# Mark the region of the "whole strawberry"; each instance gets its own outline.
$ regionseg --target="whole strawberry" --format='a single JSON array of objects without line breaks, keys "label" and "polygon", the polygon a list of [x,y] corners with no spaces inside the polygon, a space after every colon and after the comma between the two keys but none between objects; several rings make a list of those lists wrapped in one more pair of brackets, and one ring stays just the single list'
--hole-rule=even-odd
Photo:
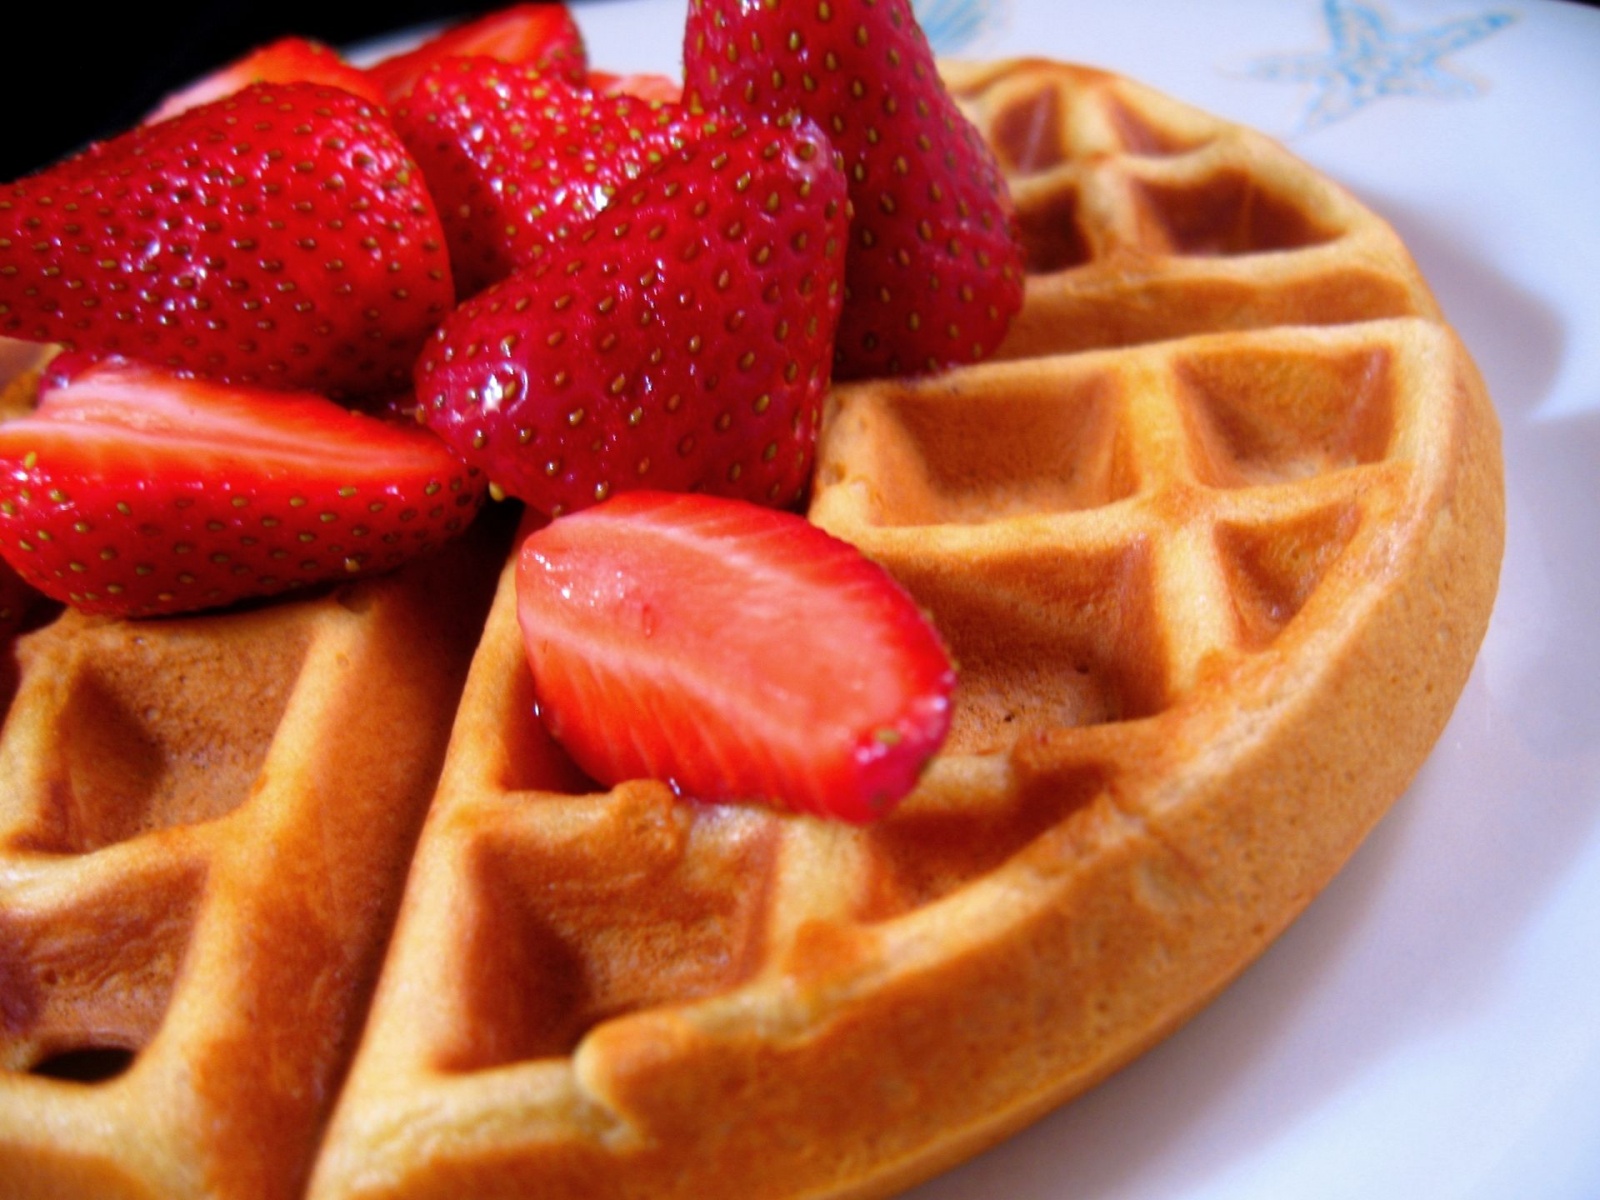
[{"label": "whole strawberry", "polygon": [[985,357],[999,344],[1023,298],[1022,254],[1015,236],[1009,197],[991,152],[951,99],[938,76],[931,50],[906,0],[690,0],[684,47],[686,95],[691,104],[743,114],[801,112],[822,126],[844,159],[855,213],[847,264],[847,297],[840,324],[836,377],[851,378],[924,372]]},{"label": "whole strawberry", "polygon": [[93,147],[75,158],[0,190],[0,332],[28,340],[60,342],[97,355],[117,354],[234,382],[347,394],[384,389],[405,378],[423,340],[454,300],[442,228],[419,173],[379,109],[341,90],[310,84],[260,84]]},{"label": "whole strawberry", "polygon": [[458,308],[429,342],[417,364],[416,392],[422,418],[501,491],[553,516],[631,489],[710,492],[780,506],[795,502],[808,483],[838,317],[848,205],[844,180],[825,137],[809,122],[754,123],[715,130],[671,153],[660,167],[626,187],[601,214],[536,262]]},{"label": "whole strawberry", "polygon": [[394,112],[395,127],[418,163],[440,208],[459,296],[470,296],[534,259],[606,205],[619,187],[654,166],[669,152],[698,135],[702,125],[677,106],[627,96],[605,97],[529,66],[505,63],[489,57],[448,58],[427,71]]}]

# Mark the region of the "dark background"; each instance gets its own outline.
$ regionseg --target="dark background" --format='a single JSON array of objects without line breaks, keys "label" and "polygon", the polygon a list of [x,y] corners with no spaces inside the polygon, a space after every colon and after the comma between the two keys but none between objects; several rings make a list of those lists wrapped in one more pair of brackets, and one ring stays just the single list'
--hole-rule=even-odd
[{"label": "dark background", "polygon": [[491,0],[387,0],[380,4],[300,0],[160,0],[93,6],[73,0],[19,0],[5,4],[7,33],[0,49],[0,136],[0,180],[11,181],[93,140],[114,134],[138,122],[169,92],[258,46],[292,33],[343,46],[394,31],[504,6]]},{"label": "dark background", "polygon": [[[8,8],[5,62],[0,71],[0,181],[11,181],[89,142],[133,125],[169,92],[257,46],[291,32],[346,46],[384,33],[497,8],[500,4],[455,0],[391,0],[381,5],[345,5],[336,0],[170,0],[150,3],[114,3],[90,15],[90,6],[70,0],[18,0]],[[577,4],[597,4],[607,0],[572,0]],[[1599,6],[1600,0],[1578,0]]]}]

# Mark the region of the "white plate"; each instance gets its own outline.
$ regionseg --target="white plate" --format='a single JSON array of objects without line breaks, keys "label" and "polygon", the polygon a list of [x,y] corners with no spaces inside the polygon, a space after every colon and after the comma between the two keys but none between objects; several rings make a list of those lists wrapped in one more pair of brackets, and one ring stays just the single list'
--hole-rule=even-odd
[{"label": "white plate", "polygon": [[[1225,6],[1169,0],[917,0],[938,50],[971,58],[1034,53],[1107,67],[1282,138],[1300,156],[1348,185],[1400,230],[1485,374],[1504,423],[1510,527],[1500,599],[1478,666],[1443,739],[1413,787],[1344,872],[1264,958],[1188,1027],[1106,1084],[985,1156],[913,1192],[915,1200],[1414,1198],[1593,1200],[1600,1195],[1600,548],[1600,118],[1600,12],[1549,0],[1234,0]],[[599,0],[574,7],[597,66],[678,72],[684,0]]]}]

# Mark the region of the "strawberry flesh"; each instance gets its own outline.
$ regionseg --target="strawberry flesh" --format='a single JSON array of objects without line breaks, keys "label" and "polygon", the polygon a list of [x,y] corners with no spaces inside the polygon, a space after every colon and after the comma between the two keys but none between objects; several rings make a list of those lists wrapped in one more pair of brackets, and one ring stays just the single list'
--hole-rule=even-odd
[{"label": "strawberry flesh", "polygon": [[909,792],[948,732],[955,675],[939,637],[908,594],[878,565],[797,515],[715,497],[637,492],[556,521],[525,538],[517,568],[518,612],[542,719],[579,766],[606,787],[635,777],[665,780],[681,794],[704,802],[758,801],[857,823],[884,816]]},{"label": "strawberry flesh", "polygon": [[906,0],[690,0],[684,47],[685,93],[691,105],[741,114],[801,112],[821,125],[843,157],[855,211],[847,267],[847,297],[840,323],[835,377],[845,379],[927,372],[989,356],[1002,339],[1023,298],[1023,258],[1007,190],[992,153],[953,102],[938,75],[932,51]]},{"label": "strawberry flesh", "polygon": [[587,78],[587,86],[596,93],[608,96],[632,96],[644,100],[675,104],[682,104],[682,81],[657,73],[617,73],[591,69]]},{"label": "strawberry flesh", "polygon": [[423,180],[383,114],[347,92],[311,84],[259,85],[165,121],[140,127],[20,182],[0,187],[0,334],[133,358],[228,381],[340,395],[387,388],[406,379],[419,346],[455,299],[441,226]]},{"label": "strawberry flesh", "polygon": [[482,482],[427,431],[354,413],[314,394],[271,392],[180,378],[140,363],[109,360],[54,369],[34,414],[0,425],[0,553],[24,579],[47,595],[90,612],[136,617],[214,607],[311,584],[389,569],[455,535],[469,523],[483,496]]},{"label": "strawberry flesh", "polygon": [[797,501],[809,482],[838,313],[847,204],[844,181],[825,139],[810,123],[716,129],[673,152],[659,168],[627,186],[601,214],[530,266],[464,304],[442,325],[419,358],[415,387],[423,419],[500,489],[549,515],[575,510],[625,490],[706,491],[784,507]]}]

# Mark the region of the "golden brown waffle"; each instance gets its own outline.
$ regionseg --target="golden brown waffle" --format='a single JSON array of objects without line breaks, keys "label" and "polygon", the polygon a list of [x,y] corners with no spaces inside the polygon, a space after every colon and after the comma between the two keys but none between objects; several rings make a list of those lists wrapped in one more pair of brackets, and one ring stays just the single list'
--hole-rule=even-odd
[{"label": "golden brown waffle", "polygon": [[491,550],[485,532],[394,576],[344,587],[318,598],[211,617],[131,623],[68,614],[21,642],[21,681],[0,745],[0,1197],[295,1197],[302,1193],[322,1127],[359,1030],[404,878],[406,862],[431,794],[504,539]]},{"label": "golden brown waffle", "polygon": [[1007,362],[926,379],[839,389],[828,417],[812,517],[886,563],[933,613],[963,669],[954,737],[919,791],[892,819],[863,832],[757,811],[689,808],[652,783],[591,795],[534,725],[509,572],[489,621],[371,1023],[313,1182],[312,1196],[847,1196],[886,1194],[975,1150],[1103,1075],[1179,1023],[1253,957],[1327,880],[1424,759],[1463,683],[1492,604],[1501,536],[1497,429],[1477,376],[1391,231],[1274,145],[1105,75],[1039,64],[951,72],[1011,172],[1036,271]]},{"label": "golden brown waffle", "polygon": [[1017,357],[1123,345],[1224,330],[1349,323],[1403,315],[1441,319],[1435,303],[1396,233],[1346,192],[1253,130],[1223,122],[1117,75],[1043,62],[1007,62],[992,64],[945,64],[946,79],[970,117],[986,131],[1006,172],[1028,250],[1030,279],[1026,305],[1001,354]]},{"label": "golden brown waffle", "polygon": [[[1231,979],[1327,881],[1427,756],[1465,680],[1492,606],[1503,532],[1498,430],[1479,378],[1392,231],[1274,144],[1105,74],[1033,62],[949,71],[1011,175],[1035,273],[1005,360],[928,379],[838,389],[827,418],[812,517],[886,563],[931,611],[963,668],[953,735],[919,790],[888,821],[860,830],[760,809],[696,807],[647,782],[597,793],[540,731],[505,571],[470,672],[359,1047],[343,1075],[403,864],[405,834],[379,839],[374,764],[347,760],[320,679],[401,670],[415,617],[347,629],[365,651],[334,645],[353,615],[335,599],[160,626],[162,640],[208,644],[234,621],[306,647],[284,678],[176,647],[160,675],[194,655],[223,677],[184,700],[139,672],[146,628],[67,621],[28,642],[26,676],[0,754],[0,971],[6,1074],[0,1077],[0,1175],[22,1195],[258,1196],[365,1197],[866,1197],[891,1193],[976,1151],[1092,1083],[1171,1030]],[[84,1085],[28,1074],[43,1058],[86,1045],[127,1047],[132,1064],[109,1081]],[[104,788],[153,774],[150,833],[77,800],[76,770]],[[419,814],[436,757],[397,741],[410,722],[389,711],[380,765],[421,764],[388,784]],[[455,701],[443,682],[412,713],[435,732]],[[230,707],[257,714],[240,750],[211,720]],[[216,753],[223,799],[195,783]],[[226,704],[244,680],[277,698]]]}]

